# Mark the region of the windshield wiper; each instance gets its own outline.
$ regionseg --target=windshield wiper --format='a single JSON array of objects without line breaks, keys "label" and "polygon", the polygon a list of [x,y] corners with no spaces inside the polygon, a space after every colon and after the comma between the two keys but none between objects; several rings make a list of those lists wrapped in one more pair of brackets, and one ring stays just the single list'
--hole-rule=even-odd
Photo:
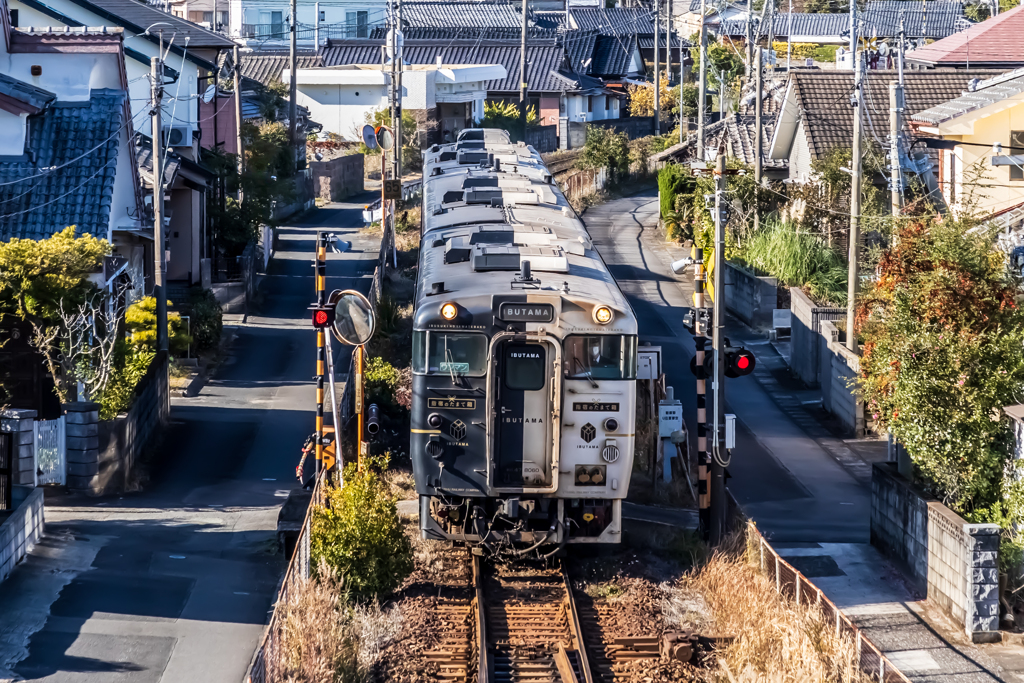
[{"label": "windshield wiper", "polygon": [[453,386],[457,386],[456,375],[455,376],[453,357],[449,349],[445,348],[445,355],[448,366],[449,373]]},{"label": "windshield wiper", "polygon": [[593,388],[599,388],[598,384],[593,378],[590,370],[586,368],[577,356],[573,356],[573,361],[575,365],[579,367],[579,369],[583,371],[584,375],[589,381]]}]

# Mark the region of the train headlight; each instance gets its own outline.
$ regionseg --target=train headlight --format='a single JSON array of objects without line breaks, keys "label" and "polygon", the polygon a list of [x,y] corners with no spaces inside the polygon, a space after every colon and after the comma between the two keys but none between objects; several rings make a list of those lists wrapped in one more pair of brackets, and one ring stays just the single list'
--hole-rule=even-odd
[{"label": "train headlight", "polygon": [[446,303],[442,304],[440,311],[443,318],[447,320],[452,320],[456,317],[458,312],[457,308],[455,304],[451,302]]},{"label": "train headlight", "polygon": [[613,316],[612,310],[606,306],[599,306],[594,311],[593,315],[595,322],[603,325],[608,323],[612,320]]}]

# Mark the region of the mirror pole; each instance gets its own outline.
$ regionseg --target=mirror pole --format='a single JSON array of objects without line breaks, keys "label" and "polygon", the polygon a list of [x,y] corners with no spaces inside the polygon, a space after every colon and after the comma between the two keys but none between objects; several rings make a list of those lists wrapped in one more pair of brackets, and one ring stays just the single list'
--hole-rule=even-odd
[{"label": "mirror pole", "polygon": [[364,442],[364,371],[363,367],[364,359],[364,346],[360,345],[355,348],[356,359],[355,364],[355,409],[357,420],[357,469],[362,472],[363,456],[365,447]]}]

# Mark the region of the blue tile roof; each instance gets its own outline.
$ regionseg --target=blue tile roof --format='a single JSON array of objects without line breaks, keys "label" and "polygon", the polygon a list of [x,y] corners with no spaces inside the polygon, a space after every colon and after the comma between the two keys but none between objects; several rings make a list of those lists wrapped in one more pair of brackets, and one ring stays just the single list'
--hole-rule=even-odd
[{"label": "blue tile roof", "polygon": [[124,123],[124,91],[94,88],[88,102],[56,102],[40,114],[30,117],[29,154],[18,157],[0,157],[0,239],[24,238],[37,239],[48,237],[70,225],[77,225],[79,232],[107,238],[120,138],[118,132]]}]

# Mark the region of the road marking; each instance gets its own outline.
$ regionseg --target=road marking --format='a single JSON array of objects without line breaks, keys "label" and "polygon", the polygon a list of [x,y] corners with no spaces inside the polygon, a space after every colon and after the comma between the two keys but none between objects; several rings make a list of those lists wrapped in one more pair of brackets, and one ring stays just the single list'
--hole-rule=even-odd
[{"label": "road marking", "polygon": [[174,559],[179,560],[186,559],[186,556],[182,555],[169,555],[170,559]]},{"label": "road marking", "polygon": [[263,481],[276,481],[276,478],[263,478]]}]

